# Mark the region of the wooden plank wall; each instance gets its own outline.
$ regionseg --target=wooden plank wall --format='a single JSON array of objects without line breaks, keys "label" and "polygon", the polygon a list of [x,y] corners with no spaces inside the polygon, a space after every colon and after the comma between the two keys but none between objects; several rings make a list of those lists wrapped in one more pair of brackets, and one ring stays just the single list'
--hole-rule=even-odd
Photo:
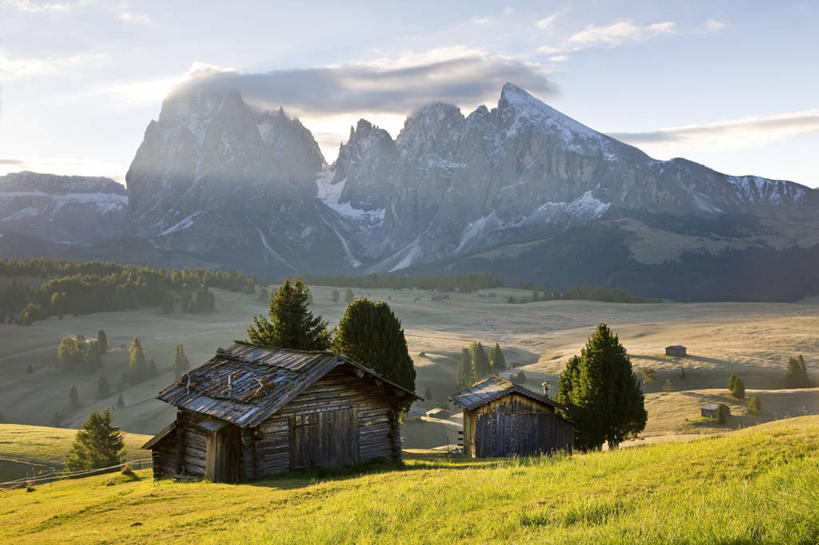
[{"label": "wooden plank wall", "polygon": [[474,457],[497,457],[517,455],[522,456],[553,452],[559,450],[572,451],[574,432],[572,425],[555,415],[551,407],[536,402],[526,397],[514,394],[502,398],[477,409],[472,413],[474,424],[474,437],[470,454]]},{"label": "wooden plank wall", "polygon": [[358,461],[363,463],[377,459],[400,460],[401,454],[400,431],[395,408],[396,401],[383,387],[360,378],[342,367],[333,371],[312,385],[259,427],[256,436],[256,477],[289,471],[291,465],[290,448],[290,418],[303,414],[356,408],[358,425]]},{"label": "wooden plank wall", "polygon": [[191,411],[180,409],[177,415],[177,438],[180,470],[179,474],[193,476],[203,476],[205,472],[207,455],[207,431],[197,425],[207,417]]},{"label": "wooden plank wall", "polygon": [[176,433],[171,433],[154,446],[152,450],[153,471],[154,479],[168,478],[176,475],[177,454]]}]

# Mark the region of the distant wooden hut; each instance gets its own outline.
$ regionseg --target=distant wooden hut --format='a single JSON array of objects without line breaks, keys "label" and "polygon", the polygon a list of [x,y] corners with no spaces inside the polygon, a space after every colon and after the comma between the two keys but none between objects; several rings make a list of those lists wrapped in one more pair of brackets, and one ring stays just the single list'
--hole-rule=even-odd
[{"label": "distant wooden hut", "polygon": [[434,408],[425,412],[425,416],[429,418],[444,419],[448,418],[452,415],[449,411],[443,408]]},{"label": "distant wooden hut", "polygon": [[451,397],[452,401],[463,408],[463,446],[465,454],[472,457],[499,457],[517,455],[521,456],[548,453],[561,450],[572,452],[575,430],[574,424],[555,413],[556,402],[544,396],[496,376],[491,376],[480,381],[469,388]]},{"label": "distant wooden hut", "polygon": [[142,447],[153,451],[154,478],[173,477],[204,478],[219,482],[236,482],[294,470],[352,465],[378,459],[401,460],[401,444],[398,414],[416,398],[415,394],[385,379],[370,369],[347,357],[331,353],[279,349],[238,342],[226,350],[219,349],[214,357],[159,393],[158,398],[177,407],[177,419]]},{"label": "distant wooden hut", "polygon": [[730,415],[730,410],[728,406],[724,404],[714,403],[708,403],[701,406],[701,416],[709,418],[717,418],[717,414],[721,404],[724,408],[726,415]]},{"label": "distant wooden hut", "polygon": [[665,347],[665,352],[667,356],[682,358],[686,357],[686,347],[681,345],[673,345]]}]

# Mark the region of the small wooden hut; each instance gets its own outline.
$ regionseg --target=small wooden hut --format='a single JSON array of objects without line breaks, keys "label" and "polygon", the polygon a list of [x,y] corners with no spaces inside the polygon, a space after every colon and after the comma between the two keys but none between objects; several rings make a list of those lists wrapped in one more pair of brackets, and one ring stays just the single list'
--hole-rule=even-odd
[{"label": "small wooden hut", "polygon": [[491,376],[480,381],[469,388],[451,397],[452,401],[463,408],[463,440],[464,454],[473,457],[500,457],[516,455],[523,456],[549,453],[561,450],[572,452],[575,430],[574,424],[556,414],[555,409],[558,405],[549,398],[496,376]]},{"label": "small wooden hut", "polygon": [[701,416],[708,418],[717,418],[718,411],[720,406],[724,407],[725,413],[726,415],[730,415],[730,410],[728,406],[724,404],[716,403],[708,403],[701,406]]},{"label": "small wooden hut", "polygon": [[679,358],[683,358],[687,356],[686,355],[687,350],[685,346],[681,345],[672,345],[666,347],[665,350],[666,355]]},{"label": "small wooden hut", "polygon": [[188,373],[159,393],[158,398],[177,407],[177,419],[142,447],[153,451],[154,477],[204,478],[218,482],[236,482],[294,470],[335,467],[362,463],[378,459],[401,460],[401,443],[398,416],[418,396],[347,357],[331,353],[280,349],[237,342],[227,350],[219,349],[212,359]]}]

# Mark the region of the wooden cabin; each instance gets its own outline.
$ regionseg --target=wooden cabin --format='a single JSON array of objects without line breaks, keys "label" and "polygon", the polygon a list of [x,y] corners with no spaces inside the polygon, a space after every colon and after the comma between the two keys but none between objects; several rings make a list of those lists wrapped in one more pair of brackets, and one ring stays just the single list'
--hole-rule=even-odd
[{"label": "wooden cabin", "polygon": [[227,350],[219,349],[214,357],[160,392],[157,398],[177,407],[177,419],[142,447],[153,451],[154,478],[203,478],[218,482],[238,482],[294,470],[347,466],[381,459],[401,461],[401,442],[398,415],[418,396],[347,357],[327,352],[315,352],[263,347],[237,341]]},{"label": "wooden cabin", "polygon": [[665,355],[680,358],[686,357],[687,350],[685,346],[679,345],[674,345],[665,347]]},{"label": "wooden cabin", "polygon": [[725,411],[726,415],[730,415],[730,410],[728,406],[724,404],[716,403],[708,403],[701,406],[701,416],[709,418],[717,418],[717,414],[720,406],[723,406]]},{"label": "wooden cabin", "polygon": [[481,380],[469,388],[451,397],[452,401],[463,408],[463,442],[464,454],[473,457],[501,457],[517,455],[522,456],[543,454],[561,451],[572,452],[575,430],[574,424],[556,414],[555,408],[560,406],[549,398],[496,376],[492,376]]}]

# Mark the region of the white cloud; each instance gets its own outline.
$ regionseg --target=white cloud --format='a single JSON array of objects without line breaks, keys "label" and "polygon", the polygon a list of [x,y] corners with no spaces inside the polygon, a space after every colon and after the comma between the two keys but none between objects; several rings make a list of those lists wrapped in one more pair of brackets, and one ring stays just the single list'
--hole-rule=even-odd
[{"label": "white cloud", "polygon": [[682,126],[642,132],[612,132],[608,135],[634,145],[676,145],[680,143],[694,144],[705,149],[741,149],[760,146],[792,136],[806,133],[819,132],[819,110],[807,110],[762,117],[749,117],[706,124]]},{"label": "white cloud", "polygon": [[726,27],[726,24],[714,19],[710,18],[705,21],[704,25],[706,32],[716,32],[720,31]]},{"label": "white cloud", "polygon": [[126,22],[138,24],[150,24],[152,21],[148,14],[136,12],[124,11],[119,14],[118,17],[119,20]]},{"label": "white cloud", "polygon": [[535,22],[535,26],[541,30],[545,30],[551,27],[554,23],[556,19],[560,16],[562,12],[558,12],[547,17],[540,19]]},{"label": "white cloud", "polygon": [[470,19],[470,22],[476,25],[484,25],[490,21],[490,18],[486,17],[482,17],[484,18],[474,18]]},{"label": "white cloud", "polygon": [[582,30],[569,37],[568,43],[576,46],[587,47],[602,44],[614,46],[619,45],[627,41],[639,41],[663,35],[674,33],[676,23],[666,21],[643,26],[637,25],[631,20],[626,20],[613,23],[605,26],[589,25]]},{"label": "white cloud", "polygon": [[59,57],[21,58],[12,58],[0,49],[0,73],[12,77],[17,77],[49,75],[66,70],[79,68],[99,63],[107,59],[108,55],[100,53],[85,53]]},{"label": "white cloud", "polygon": [[548,58],[549,62],[558,63],[564,62],[568,60],[569,59],[568,55],[562,54],[563,55],[558,55],[552,56]]}]

